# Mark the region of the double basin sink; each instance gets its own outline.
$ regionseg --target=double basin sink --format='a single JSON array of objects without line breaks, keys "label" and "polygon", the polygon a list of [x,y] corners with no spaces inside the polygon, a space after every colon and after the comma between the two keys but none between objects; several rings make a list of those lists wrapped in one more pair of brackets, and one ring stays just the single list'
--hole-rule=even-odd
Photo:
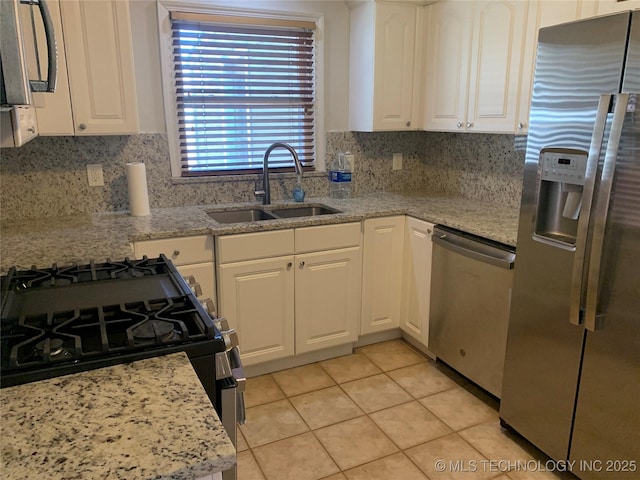
[{"label": "double basin sink", "polygon": [[227,224],[234,223],[241,223],[281,219],[318,216],[321,215],[341,213],[340,211],[331,207],[320,204],[302,204],[298,206],[272,206],[245,208],[226,210],[217,210],[207,211],[207,214],[213,219],[219,223]]}]

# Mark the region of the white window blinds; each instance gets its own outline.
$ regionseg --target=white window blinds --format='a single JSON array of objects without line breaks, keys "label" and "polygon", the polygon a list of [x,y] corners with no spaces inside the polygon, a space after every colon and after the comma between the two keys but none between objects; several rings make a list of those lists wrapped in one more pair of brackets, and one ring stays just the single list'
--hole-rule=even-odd
[{"label": "white window blinds", "polygon": [[[182,176],[251,173],[262,170],[264,152],[274,141],[286,142],[294,147],[306,169],[313,169],[315,146],[314,110],[315,101],[314,24],[309,22],[281,21],[172,12],[171,16],[181,169]],[[271,168],[293,167],[293,163],[290,153],[283,149],[276,149],[269,158]]]}]

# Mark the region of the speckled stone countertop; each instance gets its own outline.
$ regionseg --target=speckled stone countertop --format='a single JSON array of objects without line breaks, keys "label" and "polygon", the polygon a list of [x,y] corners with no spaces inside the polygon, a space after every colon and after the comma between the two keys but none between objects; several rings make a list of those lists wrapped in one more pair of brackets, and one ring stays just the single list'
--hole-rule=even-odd
[{"label": "speckled stone countertop", "polygon": [[[109,258],[115,260],[133,256],[133,241],[203,234],[219,235],[355,221],[374,217],[407,214],[417,218],[461,230],[511,246],[515,246],[518,220],[518,210],[509,207],[460,197],[419,193],[378,193],[342,200],[320,197],[307,199],[309,203],[322,203],[340,210],[339,214],[232,224],[219,224],[207,215],[207,211],[252,206],[257,204],[206,205],[175,208],[152,209],[149,217],[132,217],[126,212],[113,212],[63,217],[46,217],[2,222],[0,242],[1,263],[0,270],[5,273],[13,265],[25,268],[32,266],[47,267],[56,262],[60,265],[87,262],[92,259],[99,262]],[[275,202],[275,207],[287,202]]]},{"label": "speckled stone countertop", "polygon": [[229,469],[235,462],[235,450],[214,410],[185,353],[172,354],[7,388],[0,390],[2,427],[2,478],[21,480],[29,478],[66,479],[152,479],[173,480],[198,478],[214,472]]}]

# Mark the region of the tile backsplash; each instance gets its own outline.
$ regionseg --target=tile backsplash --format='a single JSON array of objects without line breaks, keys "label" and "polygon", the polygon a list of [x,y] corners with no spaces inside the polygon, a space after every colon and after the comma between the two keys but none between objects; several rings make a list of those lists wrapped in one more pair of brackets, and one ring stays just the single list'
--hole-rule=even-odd
[{"label": "tile backsplash", "polygon": [[[169,154],[166,134],[141,134],[130,136],[58,137],[40,137],[18,149],[2,149],[0,155],[0,211],[3,219],[64,215],[105,211],[123,211],[129,209],[125,163],[140,161],[146,163],[149,195],[151,208],[204,204],[257,201],[253,193],[259,176],[227,177],[213,181],[198,179],[191,181],[171,180]],[[510,135],[417,132],[331,132],[327,134],[326,155],[328,164],[338,151],[350,151],[355,154],[353,191],[355,195],[383,191],[423,191],[429,193],[461,194],[466,197],[511,205],[515,208],[519,205],[525,153],[514,147],[516,137]],[[272,200],[290,198],[295,182],[295,175],[272,175]],[[328,194],[328,184],[325,174],[318,172],[304,176],[303,186],[309,196],[323,196]],[[86,165],[91,163],[103,164],[104,187],[88,187]],[[392,153],[403,153],[402,170],[392,171]]]}]

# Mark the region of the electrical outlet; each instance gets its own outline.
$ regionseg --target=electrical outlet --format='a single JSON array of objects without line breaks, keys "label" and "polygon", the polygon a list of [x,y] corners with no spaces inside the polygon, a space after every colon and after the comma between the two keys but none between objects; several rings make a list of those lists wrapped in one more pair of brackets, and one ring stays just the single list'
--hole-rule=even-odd
[{"label": "electrical outlet", "polygon": [[102,166],[101,164],[87,164],[87,174],[89,186],[104,186],[104,182]]},{"label": "electrical outlet", "polygon": [[402,168],[403,154],[401,153],[394,153],[393,156],[393,167],[392,165],[393,170],[401,170]]}]

